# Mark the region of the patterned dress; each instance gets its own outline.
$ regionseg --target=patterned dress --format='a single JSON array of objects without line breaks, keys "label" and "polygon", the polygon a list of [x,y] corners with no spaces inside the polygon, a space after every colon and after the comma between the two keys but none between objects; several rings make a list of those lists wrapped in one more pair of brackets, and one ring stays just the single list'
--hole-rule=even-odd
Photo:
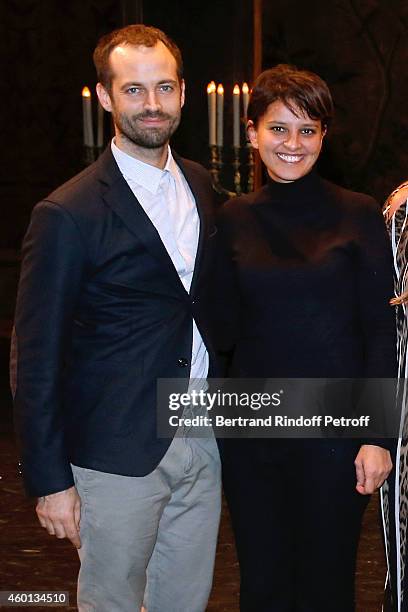
[{"label": "patterned dress", "polygon": [[[408,612],[408,559],[407,555],[408,497],[408,420],[406,411],[408,390],[406,382],[408,375],[407,343],[408,339],[408,300],[396,306],[397,340],[399,391],[404,410],[401,419],[398,443],[394,463],[396,467],[388,481],[382,486],[381,497],[387,556],[388,571],[387,582],[388,602],[385,610],[392,612]],[[408,198],[400,204],[394,213],[390,215],[389,211],[394,197],[404,188],[408,188],[408,181],[398,187],[390,196],[384,206],[384,214],[392,245],[394,260],[395,284],[395,294],[397,298],[408,291]]]}]

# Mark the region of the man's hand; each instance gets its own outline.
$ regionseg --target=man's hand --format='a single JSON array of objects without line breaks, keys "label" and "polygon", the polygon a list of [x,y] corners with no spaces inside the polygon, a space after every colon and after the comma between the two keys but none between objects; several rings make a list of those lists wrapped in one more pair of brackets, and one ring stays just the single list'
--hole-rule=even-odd
[{"label": "man's hand", "polygon": [[81,545],[79,534],[80,513],[81,503],[80,498],[74,486],[69,489],[39,498],[36,508],[37,515],[39,519],[41,526],[45,528],[49,534],[54,535],[58,538],[68,538],[76,548],[80,549]]},{"label": "man's hand", "polygon": [[373,445],[362,445],[355,460],[356,475],[357,479],[356,489],[360,494],[365,495],[373,493],[376,489],[380,487],[388,476],[392,468],[392,463],[389,451],[381,447]]}]

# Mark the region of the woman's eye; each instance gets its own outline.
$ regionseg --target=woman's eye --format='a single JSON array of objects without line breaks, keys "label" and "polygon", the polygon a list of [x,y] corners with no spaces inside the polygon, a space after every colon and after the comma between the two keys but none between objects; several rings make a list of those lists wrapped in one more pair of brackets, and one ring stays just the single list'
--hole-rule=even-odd
[{"label": "woman's eye", "polygon": [[302,134],[308,135],[312,135],[315,134],[315,130],[311,128],[305,128],[302,130]]},{"label": "woman's eye", "polygon": [[271,130],[278,133],[281,133],[285,131],[285,130],[286,129],[281,126],[273,126],[272,125]]}]

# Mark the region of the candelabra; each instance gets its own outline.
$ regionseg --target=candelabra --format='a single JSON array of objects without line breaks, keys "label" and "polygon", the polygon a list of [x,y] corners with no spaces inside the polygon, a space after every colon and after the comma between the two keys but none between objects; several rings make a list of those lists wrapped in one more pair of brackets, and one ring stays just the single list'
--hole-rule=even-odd
[{"label": "candelabra", "polygon": [[254,159],[253,148],[248,142],[245,147],[237,146],[233,146],[233,158],[231,164],[233,171],[233,179],[234,189],[230,190],[224,187],[221,182],[221,175],[226,164],[223,160],[224,147],[215,145],[210,146],[210,171],[213,187],[217,193],[225,195],[230,198],[253,191],[254,187]]},{"label": "candelabra", "polygon": [[[210,157],[210,170],[213,186],[217,193],[225,195],[231,198],[252,191],[254,187],[254,156],[252,147],[242,132],[242,128],[247,122],[247,112],[249,100],[249,88],[247,83],[243,83],[242,88],[236,83],[232,92],[232,138],[233,144],[231,161],[224,161],[224,120],[224,86],[220,83],[217,87],[215,82],[211,81],[207,87]],[[229,190],[222,185],[222,181],[225,174],[224,168],[230,164],[233,171],[233,180],[234,190]],[[241,120],[240,102],[241,94],[243,106]],[[245,140],[245,146],[240,145]]]},{"label": "candelabra", "polygon": [[104,147],[104,110],[99,102],[97,102],[97,139],[94,138],[94,127],[93,120],[94,112],[92,106],[92,98],[91,91],[86,85],[82,90],[83,125],[83,163],[88,166],[93,163],[100,155]]}]

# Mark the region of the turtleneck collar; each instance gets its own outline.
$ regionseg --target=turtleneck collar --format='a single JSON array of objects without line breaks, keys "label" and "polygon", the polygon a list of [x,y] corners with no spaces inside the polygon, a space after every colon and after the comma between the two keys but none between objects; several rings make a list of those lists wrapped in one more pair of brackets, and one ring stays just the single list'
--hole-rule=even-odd
[{"label": "turtleneck collar", "polygon": [[274,180],[268,175],[267,180],[268,195],[274,199],[284,199],[295,200],[307,198],[309,196],[316,197],[317,192],[321,190],[322,182],[316,171],[313,170],[301,178],[294,181],[286,183],[278,182]]}]

